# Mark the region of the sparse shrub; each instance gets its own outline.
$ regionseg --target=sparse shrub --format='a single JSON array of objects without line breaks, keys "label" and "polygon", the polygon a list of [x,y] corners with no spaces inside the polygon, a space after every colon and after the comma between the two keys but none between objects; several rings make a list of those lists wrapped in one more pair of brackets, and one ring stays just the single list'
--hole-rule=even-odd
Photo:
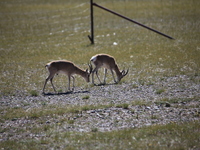
[{"label": "sparse shrub", "polygon": [[94,132],[98,132],[98,128],[92,128],[91,131]]},{"label": "sparse shrub", "polygon": [[157,94],[161,94],[162,93],[166,91],[163,89],[157,89],[155,93]]},{"label": "sparse shrub", "polygon": [[80,109],[83,111],[91,110],[93,107],[94,106],[86,106],[88,105],[84,106]]},{"label": "sparse shrub", "polygon": [[88,95],[84,96],[81,98],[84,100],[85,99],[89,99],[91,97]]},{"label": "sparse shrub", "polygon": [[31,96],[38,96],[38,92],[35,90],[31,90],[33,91],[30,91]]},{"label": "sparse shrub", "polygon": [[75,108],[72,108],[69,112],[77,114],[78,113],[80,113],[80,110]]},{"label": "sparse shrub", "polygon": [[147,81],[147,86],[150,86],[155,84],[151,81],[149,81],[148,83]]},{"label": "sparse shrub", "polygon": [[138,88],[138,85],[137,84],[133,84],[132,87],[133,88]]},{"label": "sparse shrub", "polygon": [[136,111],[132,109],[130,110],[132,114],[136,113],[134,112]]},{"label": "sparse shrub", "polygon": [[70,124],[74,124],[74,120],[68,120],[67,123]]},{"label": "sparse shrub", "polygon": [[31,119],[37,119],[42,115],[36,112],[33,112],[30,116]]},{"label": "sparse shrub", "polygon": [[48,131],[51,127],[50,125],[44,125],[43,129],[44,131]]},{"label": "sparse shrub", "polygon": [[141,79],[138,80],[138,81],[140,85],[143,85],[141,86],[145,85],[145,81]]},{"label": "sparse shrub", "polygon": [[131,105],[135,105],[133,106],[137,105],[141,106],[146,105],[146,106],[151,104],[151,102],[148,102],[144,100],[133,100],[131,104]]},{"label": "sparse shrub", "polygon": [[59,88],[58,93],[63,93],[63,91],[64,90],[60,89]]},{"label": "sparse shrub", "polygon": [[125,103],[121,104],[115,106],[118,108],[128,109],[129,104]]},{"label": "sparse shrub", "polygon": [[42,107],[43,106],[46,106],[48,104],[45,102],[41,102]]}]

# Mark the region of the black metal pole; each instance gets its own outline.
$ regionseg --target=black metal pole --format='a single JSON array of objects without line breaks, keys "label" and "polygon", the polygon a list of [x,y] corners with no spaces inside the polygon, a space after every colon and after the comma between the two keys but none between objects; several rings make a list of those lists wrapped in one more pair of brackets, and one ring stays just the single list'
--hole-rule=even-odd
[{"label": "black metal pole", "polygon": [[116,15],[125,19],[132,22],[145,28],[157,33],[166,37],[170,39],[175,39],[167,35],[156,30],[151,28],[144,25],[129,18],[115,12],[110,10],[95,3],[93,3],[93,5],[102,9]]},{"label": "black metal pole", "polygon": [[91,23],[91,37],[89,34],[88,36],[89,40],[90,38],[91,44],[94,44],[94,27],[93,14],[93,0],[90,0],[90,9],[91,13],[90,11]]}]

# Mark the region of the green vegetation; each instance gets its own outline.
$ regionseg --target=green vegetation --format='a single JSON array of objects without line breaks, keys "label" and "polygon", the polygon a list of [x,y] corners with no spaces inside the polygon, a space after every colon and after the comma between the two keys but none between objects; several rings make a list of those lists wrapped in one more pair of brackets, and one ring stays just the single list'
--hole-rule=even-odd
[{"label": "green vegetation", "polygon": [[[199,121],[196,121],[184,123],[176,123],[172,122],[166,125],[155,125],[147,127],[137,128],[133,128],[115,131],[107,132],[102,132],[98,131],[98,128],[91,128],[91,132],[68,132],[70,131],[62,132],[59,131],[68,124],[72,126],[75,122],[74,118],[78,119],[83,111],[103,109],[114,107],[119,108],[128,109],[129,104],[123,103],[125,104],[109,105],[102,105],[92,106],[92,105],[76,107],[67,106],[54,106],[56,105],[48,106],[44,106],[41,108],[34,109],[30,109],[30,111],[26,111],[18,107],[7,110],[1,110],[1,113],[5,113],[1,117],[1,122],[8,121],[16,121],[25,118],[31,122],[22,128],[18,129],[13,127],[3,128],[0,129],[0,133],[15,129],[15,133],[10,133],[10,136],[17,133],[22,134],[29,132],[35,136],[40,135],[40,137],[36,139],[29,138],[12,140],[1,141],[0,148],[23,149],[33,149],[54,147],[59,149],[73,147],[73,149],[78,149],[82,148],[87,149],[91,149],[95,147],[102,148],[111,149],[146,149],[144,148],[153,149],[185,149],[189,148],[194,149],[200,147],[199,130],[200,128]],[[151,119],[157,119],[158,116],[152,114]],[[137,102],[133,105],[142,105],[142,103]],[[33,119],[38,125],[31,124]],[[196,115],[200,116],[198,111]],[[50,119],[51,117],[51,121],[47,121]],[[134,113],[133,109],[131,112]],[[162,101],[166,101],[165,99]]]},{"label": "green vegetation", "polygon": [[118,108],[128,109],[129,104],[125,103],[121,104],[116,105],[117,109]]},{"label": "green vegetation", "polygon": [[32,90],[31,92],[30,90],[30,95],[33,96],[38,96],[38,92],[36,90]]},{"label": "green vegetation", "polygon": [[[39,140],[26,139],[22,139],[18,141],[7,141],[1,142],[0,148],[4,148],[8,147],[12,149],[41,149],[39,148],[45,149],[48,147],[59,149],[103,149],[101,148],[108,149],[162,149],[166,150],[171,149],[194,149],[199,148],[199,129],[200,127],[199,122],[190,122],[181,124],[172,123],[165,125],[157,125],[148,127],[144,127],[140,129],[128,129],[119,131],[105,132],[98,132],[98,129],[94,128],[88,133],[66,132],[58,133],[60,131],[52,128],[59,128],[57,124],[55,127],[46,126],[42,129],[46,136]],[[34,132],[39,133],[42,131],[34,129],[30,129],[36,131]]]},{"label": "green vegetation", "polygon": [[[52,117],[55,115],[62,115],[67,113],[71,113],[75,114],[79,113],[83,111],[92,110],[96,109],[109,108],[114,106],[115,107],[114,103],[113,105],[92,105],[74,106],[68,106],[50,105],[46,106],[45,104],[42,108],[35,108],[28,110],[30,111],[26,111],[20,107],[10,108],[5,111],[2,109],[0,112],[4,112],[2,116],[1,117],[2,120],[11,120],[14,118],[19,118],[23,117],[35,119],[46,116],[50,116]],[[115,106],[118,107],[124,107],[125,110],[127,108],[127,104],[122,104],[120,105]]]},{"label": "green vegetation", "polygon": [[89,99],[91,97],[89,95],[85,95],[87,96],[82,97],[82,99]]},{"label": "green vegetation", "polygon": [[[25,95],[27,91],[41,91],[45,79],[48,74],[44,66],[48,62],[52,60],[65,59],[72,61],[80,67],[86,69],[88,61],[94,54],[101,53],[107,53],[115,57],[121,69],[126,68],[130,68],[129,75],[122,81],[137,82],[141,84],[148,83],[152,83],[156,78],[183,74],[193,76],[199,76],[200,61],[199,40],[200,40],[199,21],[199,10],[200,2],[198,0],[188,1],[159,1],[155,0],[147,1],[125,1],[114,0],[110,2],[97,2],[100,4],[123,14],[135,20],[169,35],[175,38],[175,40],[170,40],[155,33],[99,9],[95,7],[95,45],[90,45],[90,41],[87,37],[90,33],[89,4],[88,0],[63,1],[63,0],[44,2],[46,1],[36,0],[29,3],[26,1],[15,2],[10,0],[1,2],[0,30],[1,44],[0,65],[0,79],[1,95],[9,95],[18,93],[19,88]],[[63,83],[67,83],[66,76],[61,76],[54,79],[56,87],[64,88]],[[76,86],[83,86],[87,83],[81,78],[77,77]],[[47,86],[46,90],[52,91],[51,86]],[[115,41],[118,45],[112,45]]]},{"label": "green vegetation", "polygon": [[157,94],[161,94],[162,93],[166,91],[163,89],[157,89],[155,93]]}]

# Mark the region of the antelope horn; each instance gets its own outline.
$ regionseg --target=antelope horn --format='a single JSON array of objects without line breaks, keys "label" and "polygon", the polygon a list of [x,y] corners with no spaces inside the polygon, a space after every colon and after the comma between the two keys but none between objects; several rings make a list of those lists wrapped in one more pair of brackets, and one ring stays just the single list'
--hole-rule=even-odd
[{"label": "antelope horn", "polygon": [[123,71],[122,75],[123,73],[123,77],[127,75],[129,71],[129,67],[126,72],[123,70],[122,73]]}]

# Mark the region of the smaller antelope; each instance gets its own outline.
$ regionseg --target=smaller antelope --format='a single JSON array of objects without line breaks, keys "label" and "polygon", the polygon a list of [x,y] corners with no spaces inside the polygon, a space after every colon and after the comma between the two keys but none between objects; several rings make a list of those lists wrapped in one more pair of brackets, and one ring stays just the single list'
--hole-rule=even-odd
[{"label": "smaller antelope", "polygon": [[[96,75],[100,83],[101,84],[102,84],[98,75],[98,69],[102,67],[105,68],[104,81],[103,85],[104,84],[106,83],[106,78],[107,70],[108,68],[111,72],[115,83],[118,83],[122,78],[128,74],[129,69],[125,72],[123,69],[120,73],[120,71],[117,64],[116,63],[115,58],[107,54],[98,54],[94,56],[90,59],[90,67],[92,66],[91,63],[92,62],[95,66],[94,70],[92,72],[92,82],[94,85],[94,73],[96,73]],[[115,72],[117,77],[117,81],[116,81],[114,76],[113,69]]]},{"label": "smaller antelope", "polygon": [[67,75],[68,77],[68,90],[70,90],[70,81],[72,76],[73,81],[73,87],[72,91],[74,88],[74,82],[75,78],[73,76],[75,74],[77,74],[83,77],[86,81],[87,82],[89,82],[89,79],[91,71],[92,71],[90,67],[90,71],[89,73],[87,68],[86,71],[83,70],[78,67],[71,62],[69,61],[61,60],[57,60],[59,61],[54,61],[47,63],[48,64],[44,67],[48,67],[47,68],[49,72],[49,76],[46,78],[43,89],[43,94],[44,92],[44,91],[46,84],[48,81],[49,79],[50,81],[52,86],[55,92],[56,92],[55,88],[52,81],[53,81],[54,76],[57,74],[62,73]]}]

